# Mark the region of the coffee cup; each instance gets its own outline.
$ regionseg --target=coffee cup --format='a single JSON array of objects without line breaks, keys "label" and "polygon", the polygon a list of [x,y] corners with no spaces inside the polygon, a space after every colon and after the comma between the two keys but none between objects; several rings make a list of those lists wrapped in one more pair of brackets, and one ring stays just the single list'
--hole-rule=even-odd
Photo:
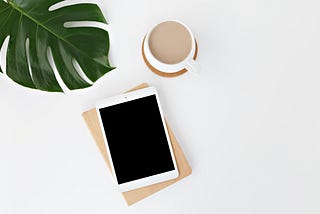
[{"label": "coffee cup", "polygon": [[199,72],[200,68],[198,64],[195,60],[197,58],[198,48],[196,41],[193,34],[189,28],[183,23],[179,21],[174,20],[170,20],[159,23],[155,26],[148,32],[143,41],[142,50],[143,59],[148,67],[154,72],[159,75],[167,77],[172,77],[180,75],[188,71],[196,74]]}]

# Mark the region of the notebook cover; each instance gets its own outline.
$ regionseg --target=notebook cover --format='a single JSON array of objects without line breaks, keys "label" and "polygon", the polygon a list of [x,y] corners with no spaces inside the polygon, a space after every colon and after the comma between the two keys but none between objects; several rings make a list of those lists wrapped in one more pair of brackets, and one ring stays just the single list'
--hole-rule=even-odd
[{"label": "notebook cover", "polygon": [[[168,130],[177,165],[179,172],[179,176],[175,179],[155,184],[136,189],[121,193],[122,194],[126,202],[129,206],[145,198],[186,177],[192,173],[192,170],[184,154],[166,120],[166,123]],[[82,114],[83,117],[96,143],[111,173],[111,168],[107,153],[106,146],[104,142],[103,135],[99,123],[98,116],[96,111],[94,107],[93,109],[87,111]],[[130,90],[132,91],[144,88],[149,86],[148,84],[144,83]]]}]

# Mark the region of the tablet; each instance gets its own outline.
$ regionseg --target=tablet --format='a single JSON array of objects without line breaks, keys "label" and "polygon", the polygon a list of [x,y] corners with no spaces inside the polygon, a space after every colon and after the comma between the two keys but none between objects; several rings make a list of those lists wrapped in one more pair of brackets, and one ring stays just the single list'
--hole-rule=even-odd
[{"label": "tablet", "polygon": [[96,108],[103,135],[105,141],[114,179],[116,184],[121,192],[127,191],[156,183],[176,178],[179,175],[173,151],[157,93],[155,87],[146,88],[105,99],[97,103]]}]

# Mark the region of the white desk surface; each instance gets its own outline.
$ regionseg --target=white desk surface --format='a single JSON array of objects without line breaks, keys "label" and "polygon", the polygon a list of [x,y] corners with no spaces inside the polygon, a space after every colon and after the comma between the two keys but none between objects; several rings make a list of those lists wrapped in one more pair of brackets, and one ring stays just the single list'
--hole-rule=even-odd
[{"label": "white desk surface", "polygon": [[[197,0],[191,1],[179,0],[139,1],[100,0],[99,4],[108,20],[111,40],[110,60],[118,68],[106,75],[91,88],[64,94],[50,94],[20,87],[7,78],[0,76],[0,214],[88,214],[124,213],[155,214],[171,213],[268,214],[299,213],[320,214],[320,12],[320,2],[316,0],[253,0],[233,1]],[[113,187],[110,174],[81,116],[82,111],[92,107],[97,100],[120,93],[145,81],[158,88],[165,113],[193,168],[192,176],[129,208]],[[179,77],[170,79],[157,76],[148,70],[144,64],[140,52],[142,38],[151,26],[165,19],[177,19],[186,23],[194,32],[199,44],[199,62],[204,69],[198,78],[189,73]]]}]

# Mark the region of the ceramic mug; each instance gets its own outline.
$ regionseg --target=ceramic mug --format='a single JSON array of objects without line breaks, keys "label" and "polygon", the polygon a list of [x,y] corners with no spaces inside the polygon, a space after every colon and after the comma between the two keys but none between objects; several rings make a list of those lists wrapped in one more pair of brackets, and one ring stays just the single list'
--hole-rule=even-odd
[{"label": "ceramic mug", "polygon": [[[148,67],[154,72],[159,75],[168,77],[172,77],[177,76],[189,71],[193,73],[198,74],[200,67],[195,60],[197,57],[198,47],[194,36],[191,30],[183,23],[179,21],[175,20],[168,20],[160,23],[155,26],[148,32],[143,41],[142,52],[144,60]],[[182,60],[176,63],[172,64],[165,63],[156,58],[152,52],[150,48],[150,36],[154,29],[159,25],[166,22],[174,22],[184,27],[188,32],[191,39],[191,47],[189,52],[187,56]]]}]

